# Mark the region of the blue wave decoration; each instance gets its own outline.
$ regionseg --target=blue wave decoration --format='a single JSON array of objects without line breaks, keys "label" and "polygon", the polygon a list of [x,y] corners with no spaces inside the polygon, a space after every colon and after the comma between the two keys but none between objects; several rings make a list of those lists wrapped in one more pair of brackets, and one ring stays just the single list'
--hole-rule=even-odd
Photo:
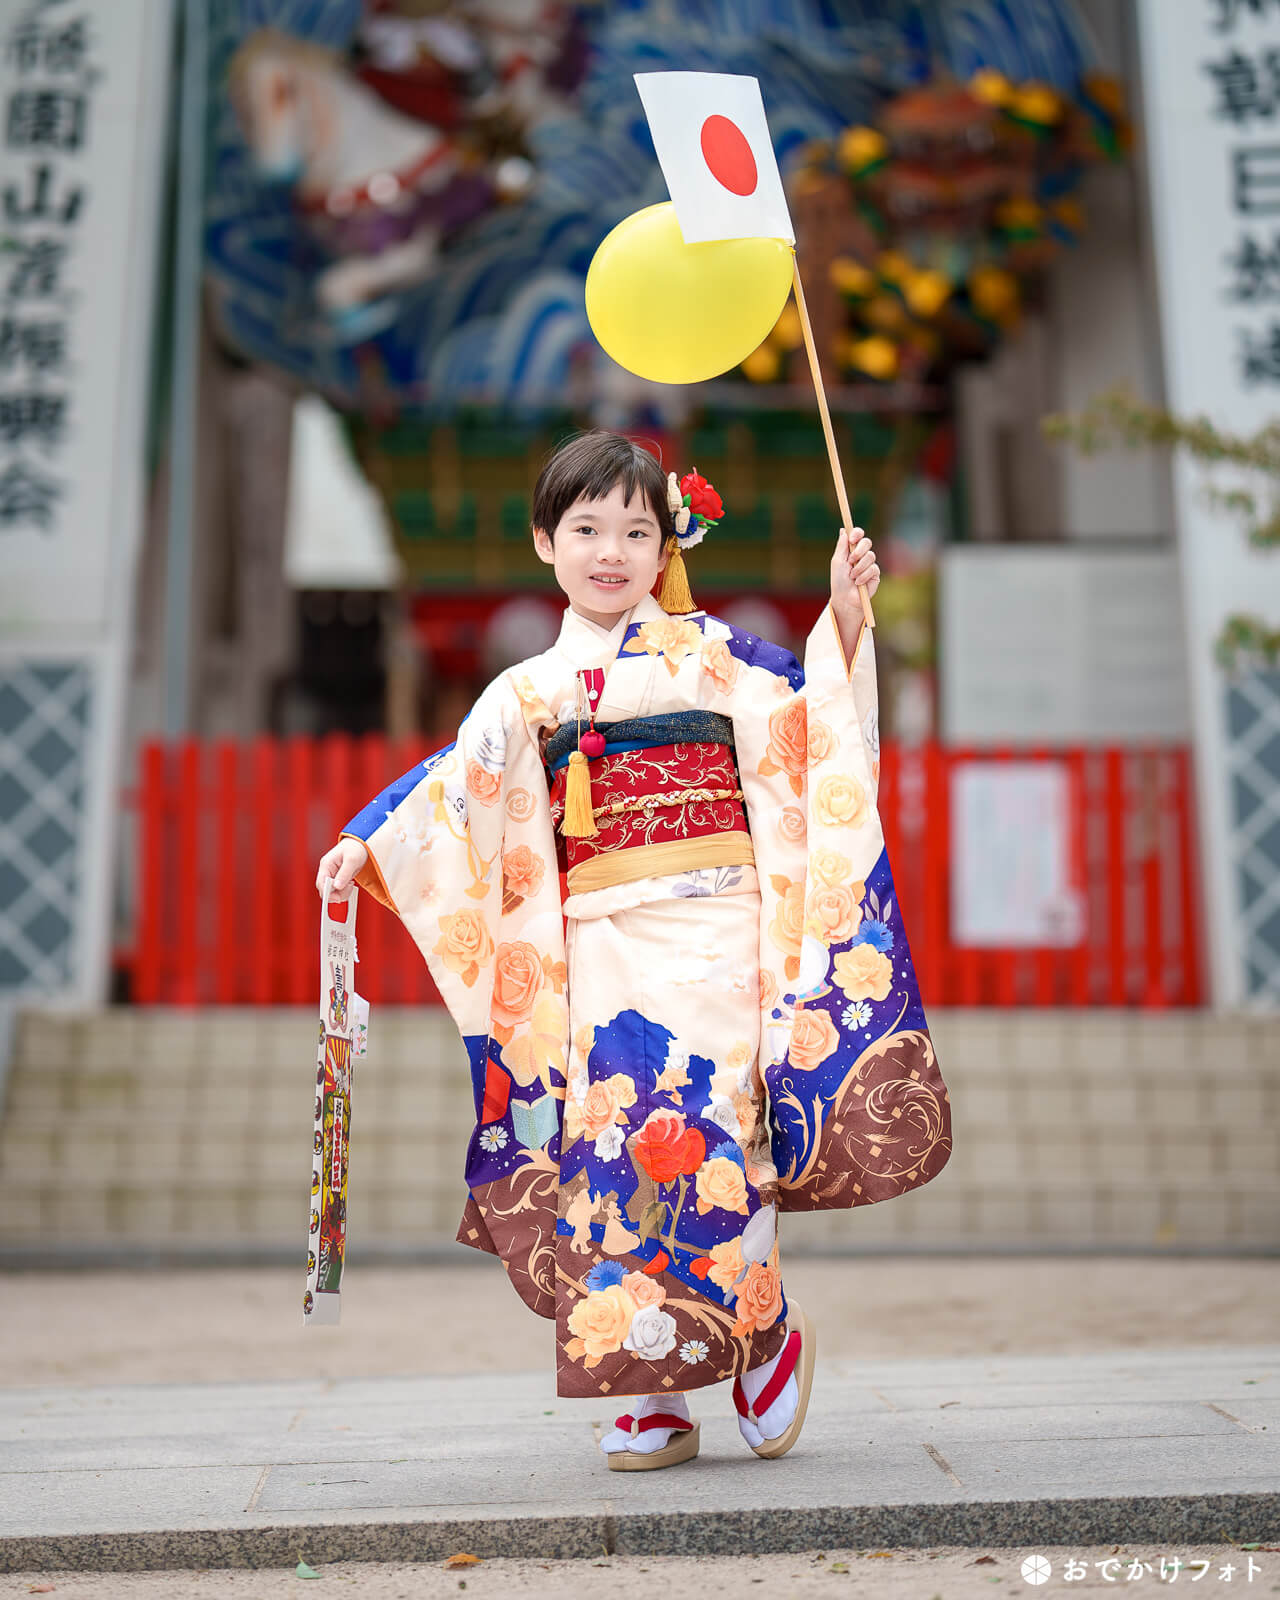
[{"label": "blue wave decoration", "polygon": [[427,282],[371,302],[347,325],[326,316],[314,297],[315,277],[327,259],[281,186],[264,182],[255,170],[225,91],[228,63],[243,39],[271,27],[341,52],[349,49],[360,20],[362,0],[212,0],[209,189],[206,216],[206,265],[222,332],[232,344],[347,407],[361,409],[368,371],[377,370],[380,394],[410,411],[447,408],[467,399],[529,408],[561,400],[576,352],[593,345],[583,306],[583,283],[595,246],[624,215],[667,196],[631,74],[642,71],[695,70],[752,74],[760,79],[776,149],[784,172],[805,143],[872,116],[883,99],[944,69],[963,79],[982,65],[1070,90],[1093,62],[1089,36],[1072,0],[631,0],[597,9],[588,19],[593,58],[572,114],[533,130],[528,140],[538,174],[529,198],[478,218],[450,238]]}]

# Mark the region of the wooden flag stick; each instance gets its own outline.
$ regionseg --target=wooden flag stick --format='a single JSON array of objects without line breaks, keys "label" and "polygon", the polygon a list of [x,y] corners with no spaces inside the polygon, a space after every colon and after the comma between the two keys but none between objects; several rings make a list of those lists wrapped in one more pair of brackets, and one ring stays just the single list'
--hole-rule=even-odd
[{"label": "wooden flag stick", "polygon": [[[799,271],[798,259],[793,251],[793,289],[802,327],[805,346],[811,370],[843,526],[848,530],[851,542],[853,535],[853,520],[838,455],[833,429]],[[859,583],[858,592],[867,625],[873,629],[876,625],[869,595],[865,583]]]}]

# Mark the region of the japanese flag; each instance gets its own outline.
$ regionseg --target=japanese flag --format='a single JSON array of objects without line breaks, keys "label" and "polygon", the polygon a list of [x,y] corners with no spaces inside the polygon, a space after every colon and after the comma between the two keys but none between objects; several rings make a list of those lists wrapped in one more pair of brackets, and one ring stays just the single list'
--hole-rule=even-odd
[{"label": "japanese flag", "polygon": [[748,76],[691,72],[634,74],[682,235],[687,244],[753,236],[779,238],[793,244],[795,237],[768,128],[758,79]]}]

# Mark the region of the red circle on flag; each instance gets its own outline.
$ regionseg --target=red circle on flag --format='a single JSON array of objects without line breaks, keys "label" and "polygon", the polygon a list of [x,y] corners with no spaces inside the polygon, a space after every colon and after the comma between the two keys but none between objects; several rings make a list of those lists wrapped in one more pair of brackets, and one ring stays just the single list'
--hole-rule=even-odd
[{"label": "red circle on flag", "polygon": [[758,179],[757,164],[749,142],[740,128],[730,119],[719,113],[706,118],[702,126],[700,139],[702,152],[708,169],[720,184],[732,193],[747,197],[756,190]]}]

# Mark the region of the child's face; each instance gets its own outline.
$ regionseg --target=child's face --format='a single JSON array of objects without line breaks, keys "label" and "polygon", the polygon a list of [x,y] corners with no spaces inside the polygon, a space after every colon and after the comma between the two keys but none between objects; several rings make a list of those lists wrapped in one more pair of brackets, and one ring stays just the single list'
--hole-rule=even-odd
[{"label": "child's face", "polygon": [[545,530],[534,528],[534,543],[541,561],[554,566],[556,579],[575,611],[606,629],[651,590],[668,559],[657,518],[639,490],[627,505],[620,482],[603,499],[575,501],[554,529],[554,543]]}]

